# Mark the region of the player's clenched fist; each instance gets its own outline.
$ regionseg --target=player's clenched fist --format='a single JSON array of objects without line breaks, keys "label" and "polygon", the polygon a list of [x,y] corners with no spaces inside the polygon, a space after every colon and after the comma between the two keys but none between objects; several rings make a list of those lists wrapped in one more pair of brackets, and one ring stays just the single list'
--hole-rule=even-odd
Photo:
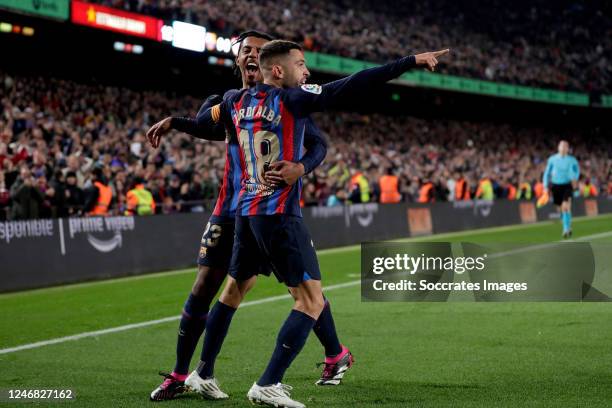
[{"label": "player's clenched fist", "polygon": [[168,117],[157,123],[151,127],[147,133],[147,139],[153,148],[159,147],[160,141],[162,136],[166,134],[172,129],[171,124],[172,117]]},{"label": "player's clenched fist", "polygon": [[429,70],[433,72],[438,62],[437,58],[444,55],[449,53],[451,49],[446,49],[438,51],[432,52],[428,52],[415,55],[416,65],[419,66],[425,65]]}]

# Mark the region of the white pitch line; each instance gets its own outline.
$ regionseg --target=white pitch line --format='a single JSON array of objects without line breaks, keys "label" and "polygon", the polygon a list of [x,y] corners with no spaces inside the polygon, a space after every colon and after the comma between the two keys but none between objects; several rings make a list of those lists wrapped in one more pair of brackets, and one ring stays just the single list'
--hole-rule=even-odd
[{"label": "white pitch line", "polygon": [[581,237],[571,240],[570,241],[570,242],[575,241],[582,241],[592,239],[597,239],[612,236],[612,231],[608,231],[608,232],[599,233]]},{"label": "white pitch line", "polygon": [[[171,316],[169,317],[131,324],[105,329],[93,331],[32,343],[22,345],[4,349],[0,349],[0,355],[12,353],[19,351],[38,348],[50,345],[73,341],[85,338],[94,337],[106,334],[115,333],[155,325],[169,322],[179,320],[181,316]],[[245,302],[241,304],[241,308],[287,299],[291,297],[289,294],[284,294]],[[360,279],[333,285],[323,288],[323,292],[354,286],[360,283]],[[589,235],[577,238],[573,241],[582,241],[612,236],[612,231]],[[547,246],[552,244],[541,244],[534,246],[537,247]]]},{"label": "white pitch line", "polygon": [[536,250],[550,248],[556,246],[560,243],[575,242],[580,242],[585,241],[612,236],[612,230],[607,232],[601,233],[584,236],[571,240],[562,241],[564,240],[557,241],[550,243],[538,244],[512,250],[497,252],[490,255],[489,258],[499,258],[520,253],[535,251]]},{"label": "white pitch line", "polygon": [[[165,323],[180,320],[180,316],[173,316],[147,321],[88,332],[84,332],[79,334],[61,337],[53,339],[26,344],[9,348],[0,349],[0,354],[7,354],[25,350],[38,348],[50,345],[79,340],[85,338],[94,337],[102,335],[126,331]],[[240,307],[241,308],[263,304],[292,298],[290,294],[273,296],[242,303]],[[360,280],[354,280],[352,281],[333,285],[323,288],[323,292],[354,286],[360,283]]]}]

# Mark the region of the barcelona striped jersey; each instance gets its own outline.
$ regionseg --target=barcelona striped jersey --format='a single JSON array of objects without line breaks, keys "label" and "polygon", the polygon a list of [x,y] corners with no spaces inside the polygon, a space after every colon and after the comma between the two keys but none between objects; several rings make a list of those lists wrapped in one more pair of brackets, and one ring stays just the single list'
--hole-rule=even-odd
[{"label": "barcelona striped jersey", "polygon": [[[234,175],[240,168],[242,183],[236,198],[237,202],[236,213],[242,216],[283,214],[301,216],[299,203],[302,184],[300,179],[295,185],[275,188],[268,185],[264,179],[264,174],[270,164],[278,160],[299,161],[303,154],[303,146],[307,117],[296,118],[292,112],[287,109],[281,95],[280,89],[262,84],[248,90],[244,90],[225,100],[226,116],[234,126],[235,132],[230,132],[228,150],[231,154],[231,162],[239,165],[234,168]],[[221,120],[221,104],[211,110],[213,119]]]},{"label": "barcelona striped jersey", "polygon": [[[241,151],[242,147],[235,133],[235,128],[232,124],[226,132],[224,124],[219,121],[219,116],[214,117],[213,129],[207,129],[208,132],[225,132],[226,136],[226,157],[223,178],[220,186],[219,195],[211,218],[211,222],[233,222],[238,208],[240,198],[244,195],[242,191],[243,183],[242,178],[245,174],[244,166],[248,163],[257,163],[256,157],[244,155]],[[265,157],[258,159],[267,165],[276,160],[284,160],[299,161],[303,163],[306,173],[310,172],[321,163],[326,154],[326,143],[311,118],[307,116],[301,138],[295,148],[296,153],[290,157],[286,156],[274,155],[272,149],[279,147],[279,143],[270,143],[269,139],[274,139],[269,135],[259,142],[263,144],[263,149],[268,149]],[[276,192],[277,201],[270,201],[271,205],[276,205],[283,202],[292,206],[297,191],[297,209],[299,215],[299,196],[301,189],[301,179],[291,188],[285,188],[286,193]],[[263,192],[271,192],[272,188],[260,182],[262,187],[253,186],[253,183],[248,183],[245,191],[255,191],[259,188]],[[224,100],[229,99],[241,91],[233,90],[226,93]],[[257,194],[249,193],[244,198],[252,198],[251,203],[256,201]],[[238,213],[241,216],[246,205],[242,204]],[[304,155],[304,145],[308,150]],[[258,133],[257,137],[261,138],[262,133]],[[217,109],[215,115],[220,114]],[[263,197],[265,193],[259,195]],[[251,180],[245,180],[246,183]]]}]

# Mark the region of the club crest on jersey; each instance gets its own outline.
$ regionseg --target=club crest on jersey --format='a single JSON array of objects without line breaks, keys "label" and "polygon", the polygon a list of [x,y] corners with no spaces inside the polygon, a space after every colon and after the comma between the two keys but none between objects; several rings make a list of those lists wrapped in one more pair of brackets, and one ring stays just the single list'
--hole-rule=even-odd
[{"label": "club crest on jersey", "polygon": [[316,84],[305,84],[301,86],[301,89],[307,92],[315,94],[321,94],[322,90],[321,86]]}]

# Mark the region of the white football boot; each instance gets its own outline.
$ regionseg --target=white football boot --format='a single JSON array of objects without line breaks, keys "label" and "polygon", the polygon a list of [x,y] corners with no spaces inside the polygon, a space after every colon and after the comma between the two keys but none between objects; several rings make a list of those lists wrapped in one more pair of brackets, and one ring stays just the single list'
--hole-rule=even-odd
[{"label": "white football boot", "polygon": [[259,386],[255,382],[247,394],[247,397],[252,403],[257,404],[271,406],[279,408],[305,408],[305,405],[290,398],[290,392],[293,388],[288,385],[279,383],[267,386]]},{"label": "white football boot", "polygon": [[213,377],[205,379],[201,378],[198,373],[194,370],[185,381],[185,385],[189,390],[200,394],[203,398],[211,400],[217,400],[226,399],[230,397],[221,390],[217,381],[216,378]]}]

